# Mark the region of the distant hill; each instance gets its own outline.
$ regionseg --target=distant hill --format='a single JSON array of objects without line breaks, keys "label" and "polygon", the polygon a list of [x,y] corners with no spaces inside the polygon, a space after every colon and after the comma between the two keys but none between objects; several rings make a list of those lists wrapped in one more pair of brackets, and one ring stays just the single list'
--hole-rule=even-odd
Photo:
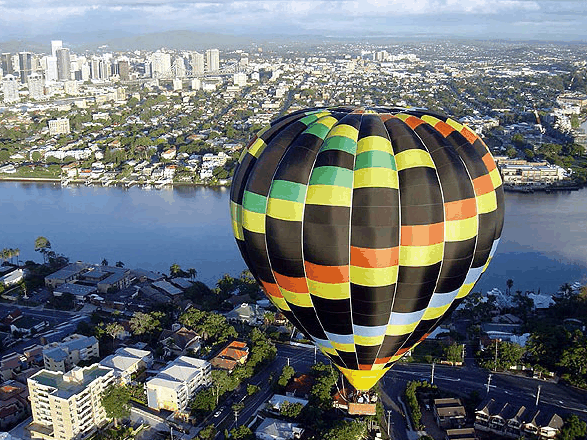
[{"label": "distant hill", "polygon": [[81,34],[73,33],[64,33],[57,35],[42,35],[27,39],[23,39],[0,42],[0,52],[8,52],[31,51],[39,53],[49,53],[51,40],[62,40],[64,46],[78,52],[89,50],[93,51],[99,48],[114,52],[136,50],[144,50],[153,51],[164,47],[169,49],[186,50],[204,50],[210,48],[229,49],[244,48],[253,43],[264,44],[281,44],[294,41],[301,42],[324,42],[324,37],[317,35],[289,36],[275,35],[233,35],[185,30],[180,31],[169,31],[137,35],[128,34],[114,37],[109,32],[101,31]]}]

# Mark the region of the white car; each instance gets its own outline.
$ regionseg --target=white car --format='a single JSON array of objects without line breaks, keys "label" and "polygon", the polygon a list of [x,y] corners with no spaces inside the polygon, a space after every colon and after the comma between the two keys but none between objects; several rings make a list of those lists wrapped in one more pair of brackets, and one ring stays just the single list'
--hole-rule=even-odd
[{"label": "white car", "polygon": [[223,410],[219,410],[215,412],[213,416],[215,418],[219,417],[221,415],[222,411]]}]

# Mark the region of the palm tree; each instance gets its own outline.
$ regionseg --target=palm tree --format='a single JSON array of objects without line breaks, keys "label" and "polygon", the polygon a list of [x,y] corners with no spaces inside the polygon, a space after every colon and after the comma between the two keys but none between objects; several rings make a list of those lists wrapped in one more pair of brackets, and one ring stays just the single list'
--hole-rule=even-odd
[{"label": "palm tree", "polygon": [[19,248],[15,248],[14,250],[13,248],[14,253],[14,257],[15,256],[17,260],[17,265],[18,263],[18,258],[20,255],[20,250]]},{"label": "palm tree", "polygon": [[102,266],[108,266],[108,261],[104,258],[101,263]]},{"label": "palm tree", "polygon": [[196,278],[197,274],[197,273],[196,269],[192,268],[189,268],[187,272],[192,280]]},{"label": "palm tree", "polygon": [[513,287],[514,283],[512,279],[508,279],[506,282],[507,288],[507,293],[510,294],[511,292],[511,288]]},{"label": "palm tree", "polygon": [[42,236],[40,236],[35,239],[35,251],[42,253],[44,261],[45,263],[47,259],[47,251],[51,249],[51,244],[48,239]]},{"label": "palm tree", "polygon": [[170,273],[172,276],[176,276],[181,270],[181,268],[178,263],[173,263],[170,267]]},{"label": "palm tree", "polygon": [[125,264],[123,263],[125,262],[119,261],[116,262],[116,267],[123,268],[124,268]]}]

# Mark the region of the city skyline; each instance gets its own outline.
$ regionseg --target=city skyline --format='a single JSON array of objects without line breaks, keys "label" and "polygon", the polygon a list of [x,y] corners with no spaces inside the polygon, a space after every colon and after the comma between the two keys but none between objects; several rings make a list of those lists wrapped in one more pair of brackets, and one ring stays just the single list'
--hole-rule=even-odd
[{"label": "city skyline", "polygon": [[419,0],[407,6],[398,0],[382,2],[371,0],[364,1],[338,0],[312,2],[283,0],[253,2],[242,0],[207,2],[202,1],[146,0],[110,0],[81,4],[68,0],[55,0],[48,2],[2,0],[0,4],[0,41],[64,33],[104,33],[108,38],[176,30],[190,30],[237,35],[253,35],[261,37],[272,35],[295,36],[312,35],[330,37],[373,37],[382,36],[412,38],[435,36],[492,39],[583,41],[587,40],[587,3],[577,0],[556,1],[552,0],[474,0]]}]

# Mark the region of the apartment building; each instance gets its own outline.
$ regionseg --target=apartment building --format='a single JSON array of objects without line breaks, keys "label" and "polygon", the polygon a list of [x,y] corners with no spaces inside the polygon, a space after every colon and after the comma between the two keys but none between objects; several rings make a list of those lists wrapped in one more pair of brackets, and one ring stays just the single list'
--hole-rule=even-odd
[{"label": "apartment building", "polygon": [[113,371],[97,364],[83,368],[77,367],[66,373],[42,370],[28,379],[28,384],[33,421],[28,425],[28,429],[33,439],[38,438],[48,440],[83,440],[96,431],[97,427],[101,426],[107,422],[106,413],[101,404],[101,395],[114,379]]},{"label": "apartment building", "polygon": [[200,388],[209,386],[211,378],[211,367],[210,363],[206,361],[185,356],[180,356],[146,383],[148,406],[156,410],[165,409],[172,411],[182,410],[186,408],[190,400]]},{"label": "apartment building", "polygon": [[132,375],[140,372],[140,371],[151,367],[153,363],[153,357],[151,352],[147,350],[142,350],[131,347],[121,347],[116,350],[115,354],[105,357],[100,363],[102,366],[113,369],[113,372],[118,381],[124,384],[129,384],[132,379]]},{"label": "apartment building", "polygon": [[96,338],[92,336],[88,337],[77,334],[72,334],[61,341],[52,343],[45,346],[43,352],[43,358],[45,369],[52,371],[65,372],[70,369],[81,361],[99,357],[99,344]]}]

